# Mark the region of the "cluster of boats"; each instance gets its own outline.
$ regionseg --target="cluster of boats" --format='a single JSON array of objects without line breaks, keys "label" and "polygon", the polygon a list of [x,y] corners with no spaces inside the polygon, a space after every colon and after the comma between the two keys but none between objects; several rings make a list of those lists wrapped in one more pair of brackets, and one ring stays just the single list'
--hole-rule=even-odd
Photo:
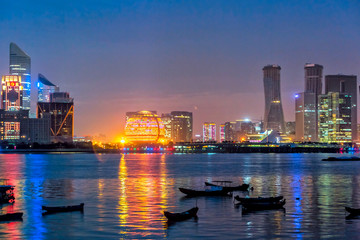
[{"label": "cluster of boats", "polygon": [[[189,197],[206,196],[232,196],[234,191],[250,191],[254,189],[248,184],[244,184],[236,186],[230,186],[231,181],[214,181],[213,183],[205,182],[205,186],[210,188],[203,190],[197,190],[185,188],[179,188],[180,191],[185,194]],[[285,205],[286,201],[283,196],[271,197],[263,198],[265,197],[251,198],[247,197],[243,198],[238,195],[234,197],[235,206],[242,206],[243,212],[250,211],[264,210],[277,209],[281,209]],[[196,217],[199,209],[197,206],[186,211],[178,213],[173,213],[165,211],[164,214],[168,221],[181,221]]]},{"label": "cluster of boats", "polygon": [[[13,203],[15,202],[14,190],[15,186],[7,184],[8,180],[9,179],[0,179],[0,205],[4,204]],[[62,212],[66,212],[79,211],[83,212],[84,208],[84,203],[82,203],[78,205],[66,206],[58,206],[52,207],[46,206],[42,206],[42,214],[44,215]],[[16,213],[11,213],[1,214],[0,217],[0,222],[9,221],[21,221],[23,216],[23,212],[14,212]]]}]

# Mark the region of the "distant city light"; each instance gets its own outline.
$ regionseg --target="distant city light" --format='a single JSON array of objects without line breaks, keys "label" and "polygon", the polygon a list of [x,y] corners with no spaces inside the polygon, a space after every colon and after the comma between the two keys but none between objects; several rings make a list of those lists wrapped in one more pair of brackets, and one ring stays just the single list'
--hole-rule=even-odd
[{"label": "distant city light", "polygon": [[299,94],[295,94],[295,98],[298,98],[299,96]]}]

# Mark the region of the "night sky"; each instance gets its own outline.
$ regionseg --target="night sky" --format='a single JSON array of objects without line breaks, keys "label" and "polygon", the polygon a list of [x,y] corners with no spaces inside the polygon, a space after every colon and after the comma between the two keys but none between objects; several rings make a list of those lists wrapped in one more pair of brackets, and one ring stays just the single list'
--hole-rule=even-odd
[{"label": "night sky", "polygon": [[9,44],[14,42],[31,56],[34,87],[37,74],[41,73],[64,91],[68,91],[75,100],[75,136],[105,134],[109,137],[114,137],[124,129],[125,111],[157,110],[159,114],[177,110],[192,111],[194,115],[194,132],[199,134],[203,121],[214,121],[218,124],[243,118],[262,119],[264,114],[262,67],[268,64],[278,64],[282,67],[281,76],[282,98],[286,121],[294,121],[294,93],[304,91],[304,63],[321,63],[324,67],[324,75],[337,73],[360,75],[360,1],[260,1],[256,0],[192,1],[79,1],[26,1],[0,0],[0,75],[8,74]]}]

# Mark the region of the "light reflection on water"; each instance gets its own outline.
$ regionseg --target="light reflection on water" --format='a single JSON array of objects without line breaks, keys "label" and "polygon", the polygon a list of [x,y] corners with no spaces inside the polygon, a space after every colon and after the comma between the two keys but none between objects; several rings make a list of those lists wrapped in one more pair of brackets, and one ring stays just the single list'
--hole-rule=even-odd
[{"label": "light reflection on water", "polygon": [[[87,154],[32,154],[26,155],[6,154],[0,156],[0,178],[8,178],[10,183],[16,186],[15,191],[16,203],[2,205],[2,213],[21,211],[25,212],[23,222],[0,223],[0,238],[16,239],[20,238],[33,239],[74,238],[78,239],[101,238],[208,238],[247,239],[282,238],[286,239],[321,238],[357,238],[360,227],[360,219],[345,220],[344,206],[360,207],[360,176],[360,162],[321,162],[327,154],[244,154],[182,155],[148,154],[103,155]],[[178,187],[204,188],[204,181],[231,180],[237,183],[246,182],[254,186],[254,191],[250,192],[251,196],[283,195],[286,199],[286,211],[278,210],[243,214],[240,208],[234,207],[231,197],[186,198],[178,191]],[[198,218],[168,226],[165,218],[162,213],[166,210],[178,212],[194,207],[197,203],[199,207]],[[68,205],[77,204],[85,202],[85,210],[83,214],[78,212],[57,214],[45,216],[41,216],[41,205]]]}]

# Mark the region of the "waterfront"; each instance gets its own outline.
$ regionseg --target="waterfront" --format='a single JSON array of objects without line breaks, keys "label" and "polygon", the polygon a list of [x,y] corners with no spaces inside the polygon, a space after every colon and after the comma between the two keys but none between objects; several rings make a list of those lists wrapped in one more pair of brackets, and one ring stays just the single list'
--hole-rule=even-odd
[{"label": "waterfront", "polygon": [[[15,191],[16,201],[13,205],[2,205],[2,212],[24,211],[23,222],[0,223],[0,238],[48,239],[133,238],[208,238],[219,239],[310,238],[356,239],[360,228],[360,219],[345,220],[344,206],[360,207],[360,162],[321,162],[322,158],[339,154],[132,154],[12,154],[0,155],[0,178],[9,178],[11,184],[16,185]],[[178,187],[187,187],[203,189],[204,181],[227,180],[249,183],[254,187],[253,196],[283,195],[286,199],[285,212],[277,210],[243,214],[239,208],[235,208],[230,197],[203,197],[197,198],[199,208],[198,219],[181,222],[167,227],[162,210],[181,211],[192,207],[196,204],[196,198],[184,198],[183,194],[178,191]],[[65,205],[78,204],[85,202],[85,210],[83,214],[76,212],[41,216],[41,205]]]}]

